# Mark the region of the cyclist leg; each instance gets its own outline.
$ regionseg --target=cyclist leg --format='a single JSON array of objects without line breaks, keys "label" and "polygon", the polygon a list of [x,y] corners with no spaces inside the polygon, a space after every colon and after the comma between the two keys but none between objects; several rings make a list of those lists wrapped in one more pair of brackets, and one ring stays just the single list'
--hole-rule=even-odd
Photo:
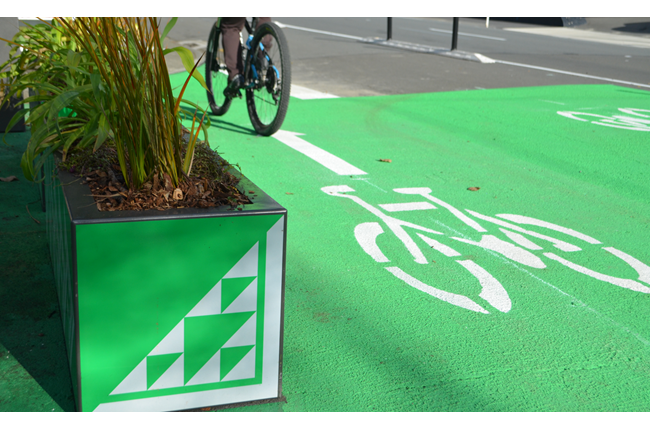
[{"label": "cyclist leg", "polygon": [[[269,35],[265,37],[264,37],[262,41],[262,43],[264,47],[267,51],[271,49],[273,44],[272,41],[273,41],[272,37]],[[262,24],[271,22],[271,18],[269,17],[259,17],[257,21],[256,29],[254,30],[257,30]]]},{"label": "cyclist leg", "polygon": [[242,48],[240,42],[240,33],[243,29],[245,21],[245,17],[240,18],[222,18],[222,22],[221,24],[226,67],[228,71],[228,82],[231,82],[237,75],[241,75],[243,70],[242,55]]}]

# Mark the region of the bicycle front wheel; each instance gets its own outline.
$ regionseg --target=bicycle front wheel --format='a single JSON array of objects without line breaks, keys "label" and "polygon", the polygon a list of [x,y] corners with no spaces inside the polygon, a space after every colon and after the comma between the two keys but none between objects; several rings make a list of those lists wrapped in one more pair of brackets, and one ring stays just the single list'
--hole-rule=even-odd
[{"label": "bicycle front wheel", "polygon": [[225,114],[229,109],[232,99],[225,96],[223,92],[228,83],[228,72],[225,63],[225,59],[223,45],[223,39],[221,29],[215,25],[212,29],[208,41],[205,65],[205,79],[208,90],[207,95],[211,110],[214,115],[220,116]]},{"label": "bicycle front wheel", "polygon": [[252,124],[257,133],[264,136],[269,136],[276,132],[281,127],[287,112],[290,95],[291,82],[290,61],[287,40],[278,26],[272,23],[265,23],[259,27],[255,33],[251,46],[249,57],[251,65],[248,69],[247,82],[254,82],[253,86],[246,91],[246,98],[249,115]]}]

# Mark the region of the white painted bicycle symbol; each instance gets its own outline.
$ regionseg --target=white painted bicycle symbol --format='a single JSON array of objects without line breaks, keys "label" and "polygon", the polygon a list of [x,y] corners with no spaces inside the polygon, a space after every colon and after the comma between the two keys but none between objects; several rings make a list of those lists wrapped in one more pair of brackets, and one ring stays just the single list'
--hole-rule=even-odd
[{"label": "white painted bicycle symbol", "polygon": [[579,112],[557,111],[558,114],[568,118],[576,120],[604,126],[639,131],[650,131],[650,110],[631,108],[619,108],[618,110],[627,115],[617,115],[607,116],[591,113]]},{"label": "white painted bicycle symbol", "polygon": [[[377,208],[355,195],[346,193],[356,192],[350,186],[323,186],[322,191],[330,195],[351,200],[377,217],[400,240],[417,263],[423,265],[429,263],[418,243],[426,245],[447,257],[452,258],[479,281],[481,288],[479,296],[497,310],[505,313],[511,311],[512,303],[506,290],[500,282],[486,270],[471,259],[463,259],[462,254],[453,248],[429,236],[445,237],[443,233],[426,227],[398,219],[385,213],[405,211],[437,209],[436,205],[447,210],[459,220],[482,235],[479,241],[453,236],[449,239],[492,251],[515,263],[538,269],[547,268],[546,263],[532,251],[545,251],[538,243],[550,244],[557,250],[569,253],[583,250],[579,246],[556,238],[523,228],[519,225],[530,225],[548,229],[594,245],[603,245],[600,241],[574,230],[527,216],[508,214],[500,214],[495,218],[466,210],[469,215],[481,221],[495,225],[512,243],[492,235],[477,221],[451,205],[433,196],[430,188],[397,188],[392,191],[405,195],[419,196],[425,200],[405,203],[379,204]],[[622,260],[637,272],[638,280],[615,277],[601,273],[572,262],[553,252],[542,252],[543,256],[575,271],[595,279],[629,290],[650,294],[650,271],[650,267],[637,259],[613,247],[602,247],[605,251]],[[430,286],[396,266],[385,266],[386,270],[409,285],[448,303],[473,311],[487,314],[490,312],[467,296],[446,291]],[[378,263],[390,262],[377,244],[377,237],[385,231],[379,221],[360,223],[354,230],[355,238],[363,250]],[[415,231],[416,240],[407,232],[407,228]]]}]

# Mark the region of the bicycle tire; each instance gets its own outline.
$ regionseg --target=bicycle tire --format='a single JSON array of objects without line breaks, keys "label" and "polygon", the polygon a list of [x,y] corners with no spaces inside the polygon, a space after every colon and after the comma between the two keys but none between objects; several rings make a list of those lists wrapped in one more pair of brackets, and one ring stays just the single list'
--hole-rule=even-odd
[{"label": "bicycle tire", "polygon": [[228,83],[228,74],[225,62],[221,29],[215,25],[212,29],[208,41],[205,65],[205,79],[208,89],[207,96],[212,113],[218,116],[224,115],[229,109],[232,99],[222,94]]},{"label": "bicycle tire", "polygon": [[[247,82],[255,82],[254,86],[246,90],[247,107],[252,125],[257,133],[264,136],[270,136],[280,128],[285,118],[289,103],[291,83],[290,58],[287,41],[281,30],[275,23],[265,23],[256,30],[251,46],[251,51],[248,55],[252,64],[247,69]],[[272,40],[268,50],[264,50],[268,56],[264,62],[260,65],[260,44],[267,35]],[[259,73],[256,80],[254,75],[257,68]]]}]

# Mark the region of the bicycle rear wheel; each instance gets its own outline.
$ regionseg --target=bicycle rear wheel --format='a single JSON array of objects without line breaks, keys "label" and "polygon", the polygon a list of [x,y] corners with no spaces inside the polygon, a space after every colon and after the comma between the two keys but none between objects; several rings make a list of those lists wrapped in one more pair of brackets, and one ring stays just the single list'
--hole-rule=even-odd
[{"label": "bicycle rear wheel", "polygon": [[289,103],[291,83],[290,60],[287,41],[284,35],[278,26],[272,23],[265,23],[259,27],[255,33],[251,46],[250,58],[252,63],[247,72],[247,82],[254,82],[253,87],[246,90],[246,98],[249,115],[252,124],[257,133],[264,136],[270,136],[280,128],[285,118]]},{"label": "bicycle rear wheel", "polygon": [[208,90],[207,95],[211,110],[214,115],[220,116],[225,114],[229,109],[232,99],[225,96],[223,92],[228,83],[228,73],[225,62],[222,33],[219,27],[215,25],[212,29],[208,41],[205,65],[205,79]]}]

